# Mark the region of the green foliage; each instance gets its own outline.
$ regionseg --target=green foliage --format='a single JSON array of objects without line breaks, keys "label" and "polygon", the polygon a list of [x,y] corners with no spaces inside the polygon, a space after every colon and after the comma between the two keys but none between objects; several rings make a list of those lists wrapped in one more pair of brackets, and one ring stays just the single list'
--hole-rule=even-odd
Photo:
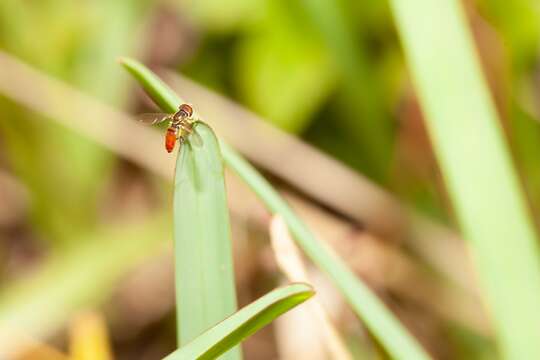
[{"label": "green foliage", "polygon": [[534,0],[517,0],[509,2],[502,0],[482,0],[479,3],[488,19],[497,26],[497,30],[502,36],[512,58],[512,64],[515,70],[521,71],[533,65],[538,53],[538,38],[540,35],[540,10],[538,7],[538,2]]},{"label": "green foliage", "polygon": [[235,54],[237,75],[236,83],[240,93],[246,104],[257,113],[277,126],[290,132],[300,132],[308,126],[314,112],[320,109],[323,103],[334,89],[336,81],[336,70],[323,46],[322,40],[317,32],[300,15],[291,2],[278,0],[269,3],[265,18],[255,26],[251,27],[247,35],[240,40]]},{"label": "green foliage", "polygon": [[[144,12],[137,0],[124,0],[109,2],[94,2],[76,3],[63,0],[30,3],[13,0],[0,1],[0,47],[15,55],[22,57],[24,61],[110,103],[120,105],[126,95],[123,87],[125,83],[111,60],[121,53],[131,52],[132,36]],[[54,246],[71,242],[82,232],[90,231],[96,220],[96,211],[98,196],[108,178],[114,158],[106,151],[83,137],[22,111],[1,98],[0,113],[9,114],[12,121],[0,121],[0,127],[9,163],[17,175],[31,190],[34,203],[32,216],[39,232]],[[35,162],[36,157],[43,161]]]},{"label": "green foliage", "polygon": [[[221,151],[225,161],[255,192],[272,212],[279,214],[283,217],[298,244],[320,269],[326,272],[347,299],[354,310],[364,321],[367,327],[390,354],[397,359],[425,359],[430,358],[417,342],[367,286],[329,249],[319,242],[281,197],[263,177],[248,163],[244,159],[225,143],[221,143]],[[172,90],[143,65],[131,59],[121,59],[122,64],[138,81],[147,92],[164,111],[171,112],[176,110],[181,101]]]},{"label": "green foliage", "polygon": [[[415,207],[448,222],[447,200],[427,146],[423,146],[422,118],[416,111],[416,99],[410,91],[388,1],[322,0],[202,0],[178,2],[135,0],[73,2],[68,0],[21,1],[0,0],[0,49],[37,69],[114,106],[136,112],[141,104],[128,89],[127,76],[111,61],[119,54],[134,52],[154,65],[173,64],[191,77],[227,95],[365,175],[384,183],[408,206]],[[0,172],[9,172],[28,194],[21,206],[29,211],[6,226],[0,222],[2,278],[12,279],[27,269],[28,255],[37,271],[15,283],[5,283],[0,294],[0,320],[21,318],[21,325],[49,332],[58,329],[80,305],[95,305],[108,296],[117,278],[160,245],[151,239],[164,236],[170,224],[162,221],[95,228],[103,219],[102,209],[110,215],[110,186],[133,185],[128,175],[135,175],[137,189],[148,180],[141,170],[82,136],[1,97],[0,102]],[[521,179],[525,182],[533,210],[538,214],[540,196],[538,75],[540,12],[537,0],[481,0],[466,3],[469,19],[507,131]],[[528,261],[517,254],[528,237],[515,232],[522,210],[493,204],[508,188],[491,172],[488,179],[479,178],[460,160],[460,170],[467,179],[458,184],[470,191],[469,200],[479,204],[466,228],[484,281],[483,291],[513,283],[517,286],[484,293],[498,305],[507,300],[511,310],[490,305],[496,320],[498,339],[527,340],[532,331],[537,280],[517,284],[515,267],[525,267]],[[483,152],[486,135],[472,128],[473,106],[459,110],[452,100],[476,93],[466,67],[457,71],[461,64],[456,37],[441,41],[432,39],[442,32],[453,33],[453,13],[444,11],[447,0],[437,3],[417,0],[406,2],[410,22],[417,27],[430,20],[434,23],[421,35],[431,40],[419,51],[425,61],[414,70],[440,85],[422,91],[424,103],[429,96],[437,97],[455,126],[468,127],[467,135],[444,132],[444,147],[457,154],[451,159],[474,159],[482,152],[483,160],[474,160],[474,171],[490,171],[488,167],[507,161],[507,154]],[[444,340],[453,357],[493,357],[492,337],[485,343],[466,332],[458,334],[459,341]],[[224,144],[224,154],[253,184],[261,178]],[[260,195],[278,211],[289,210],[273,192],[261,191]],[[472,152],[462,147],[460,141],[472,134],[483,143]],[[481,244],[469,235],[479,232],[489,234],[500,230],[501,235]],[[144,187],[145,195],[168,192],[168,186]],[[28,86],[25,91],[38,99],[44,88]],[[514,324],[528,315],[532,311],[529,323],[521,328]],[[303,246],[316,242],[308,231]],[[132,186],[121,192],[133,200]],[[500,210],[497,220],[484,220]],[[461,81],[449,86],[445,77]],[[110,131],[120,141],[126,136]],[[423,259],[415,259],[414,265],[422,266]],[[453,184],[450,191],[455,199],[456,190]],[[178,101],[173,97],[162,106]],[[462,225],[466,215],[458,214]],[[491,190],[497,197],[486,197]],[[120,210],[114,219],[124,216]],[[530,286],[530,294],[521,290]]]},{"label": "green foliage", "polygon": [[[180,347],[191,341],[207,329],[233,313],[237,309],[231,246],[231,238],[222,162],[218,143],[212,131],[206,124],[198,122],[194,130],[202,137],[203,146],[196,146],[188,141],[180,150],[180,154],[177,159],[174,196],[174,217],[176,305],[178,334],[178,343]],[[226,353],[225,358],[232,359],[241,358],[240,349]]]},{"label": "green foliage", "polygon": [[189,343],[165,358],[167,360],[213,359],[217,358],[226,351],[271,322],[277,317],[308,299],[315,294],[310,285],[298,283],[276,289],[243,308],[228,318],[209,329]]},{"label": "green foliage", "polygon": [[201,28],[212,34],[229,34],[240,29],[247,27],[259,19],[263,12],[266,4],[265,0],[196,0],[198,1],[182,2],[177,3],[179,11],[183,16],[187,16]]},{"label": "green foliage", "polygon": [[388,175],[393,139],[393,125],[383,105],[384,95],[373,71],[375,62],[370,58],[365,43],[355,38],[352,28],[352,20],[347,14],[351,12],[347,4],[340,1],[326,0],[315,1],[303,0],[295,0],[304,11],[305,15],[318,30],[324,40],[324,47],[338,68],[342,86],[338,92],[337,105],[342,111],[340,118],[354,139],[359,151],[362,155],[362,171],[380,182],[386,182]]},{"label": "green foliage", "polygon": [[[416,86],[427,120],[430,133],[462,231],[470,244],[486,300],[489,304],[494,326],[503,355],[510,359],[529,359],[540,358],[540,347],[535,339],[540,330],[540,313],[537,309],[540,301],[540,268],[538,244],[517,175],[514,170],[498,117],[480,68],[461,2],[454,0],[437,1],[423,0],[414,1],[393,0],[392,5]],[[424,14],[420,19],[418,13]]]}]

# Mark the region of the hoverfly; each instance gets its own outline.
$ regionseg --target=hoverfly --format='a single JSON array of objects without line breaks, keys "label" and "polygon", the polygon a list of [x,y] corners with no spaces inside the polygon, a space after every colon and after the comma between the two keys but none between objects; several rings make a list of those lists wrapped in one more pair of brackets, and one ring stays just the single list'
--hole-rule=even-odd
[{"label": "hoverfly", "polygon": [[165,121],[169,121],[169,125],[166,132],[165,139],[165,148],[169,154],[172,152],[178,139],[180,146],[185,142],[188,135],[192,134],[191,139],[194,145],[199,146],[203,143],[200,137],[194,130],[193,126],[197,120],[192,119],[193,113],[193,108],[187,104],[183,104],[179,106],[178,111],[172,114],[160,113],[151,113],[141,114],[138,118],[138,120],[145,124],[152,125],[161,123]]}]

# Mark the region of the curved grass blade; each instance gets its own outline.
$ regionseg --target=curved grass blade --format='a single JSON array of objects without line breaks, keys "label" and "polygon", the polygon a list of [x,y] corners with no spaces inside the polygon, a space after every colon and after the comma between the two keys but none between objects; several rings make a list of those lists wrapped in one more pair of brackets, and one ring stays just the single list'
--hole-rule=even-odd
[{"label": "curved grass blade", "polygon": [[415,339],[368,287],[347,266],[330,248],[321,243],[298,217],[285,201],[266,179],[259,174],[255,168],[225,144],[221,142],[221,147],[227,163],[253,190],[271,211],[282,216],[298,244],[316,265],[327,274],[345,297],[356,313],[364,322],[367,327],[393,358],[398,359],[429,359],[429,357]]},{"label": "curved grass blade", "polygon": [[215,359],[220,355],[271,322],[280,315],[305,301],[314,295],[313,288],[307,284],[297,283],[280,288],[274,290],[248,305],[229,317],[203,333],[192,341],[173,353],[166,357],[165,360]]},{"label": "curved grass blade", "polygon": [[[377,339],[395,359],[430,359],[427,354],[416,340],[367,286],[348,268],[346,264],[329,249],[319,242],[278,193],[264,177],[240,155],[225,143],[220,142],[221,152],[225,161],[254,191],[272,212],[279,214],[283,217],[298,244],[302,249],[320,269],[327,273],[346,298],[354,310]],[[133,59],[122,59],[121,63],[139,82],[147,92],[164,111],[173,112],[181,101],[169,87],[143,65]]]},{"label": "curved grass blade", "polygon": [[[176,301],[178,335],[178,344],[182,346],[191,341],[210,327],[234,313],[237,309],[232,256],[230,228],[225,189],[222,161],[217,140],[212,130],[205,123],[197,122],[193,131],[203,139],[202,146],[192,146],[190,140],[193,134],[188,137],[188,141],[181,147],[177,161],[174,191],[174,233]],[[240,358],[240,349],[234,349],[225,356],[230,359]]]},{"label": "curved grass blade", "polygon": [[511,156],[504,138],[495,107],[482,72],[462,2],[457,0],[392,0],[391,3],[412,75],[426,119],[426,123],[463,233],[469,241],[486,299],[489,304],[497,339],[505,359],[540,359],[540,348],[537,338],[540,333],[540,266],[538,242],[524,196],[512,163]]}]

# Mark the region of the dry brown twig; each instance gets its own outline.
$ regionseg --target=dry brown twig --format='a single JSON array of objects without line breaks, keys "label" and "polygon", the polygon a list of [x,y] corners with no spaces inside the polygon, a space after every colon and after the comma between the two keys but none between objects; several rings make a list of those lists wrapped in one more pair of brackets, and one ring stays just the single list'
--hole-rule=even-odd
[{"label": "dry brown twig", "polygon": [[[296,359],[300,358],[321,359],[329,358],[339,360],[352,360],[351,356],[321,303],[315,298],[302,307],[289,314],[286,314],[278,319],[278,326],[286,333],[280,337],[285,359]],[[290,282],[301,282],[312,283],[299,252],[290,235],[287,226],[281,217],[277,215],[272,218],[270,226],[271,242],[278,265]],[[312,330],[314,338],[304,336],[306,342],[302,343],[294,335],[298,329],[302,332]],[[295,339],[293,344],[287,339]],[[295,321],[299,316],[302,321]]]}]

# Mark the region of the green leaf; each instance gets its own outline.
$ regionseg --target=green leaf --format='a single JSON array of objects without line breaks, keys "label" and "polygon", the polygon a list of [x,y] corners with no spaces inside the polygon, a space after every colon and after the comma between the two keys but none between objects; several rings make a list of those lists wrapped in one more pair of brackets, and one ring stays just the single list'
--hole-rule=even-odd
[{"label": "green leaf", "polygon": [[229,0],[225,1],[219,0],[198,0],[187,2],[177,2],[171,3],[172,6],[176,5],[180,13],[183,17],[188,17],[193,24],[197,24],[197,28],[203,28],[205,33],[214,34],[225,35],[239,31],[249,26],[264,13],[266,2],[262,0]]},{"label": "green leaf", "polygon": [[[142,19],[148,16],[145,6],[136,4],[139,0],[123,0],[108,2],[90,2],[77,4],[64,1],[52,1],[24,4],[18,1],[8,0],[0,3],[0,48],[48,73],[100,98],[119,106],[128,93],[123,90],[125,74],[119,72],[110,59],[118,54],[131,51],[137,39],[132,34],[140,25]],[[67,246],[80,234],[88,232],[97,224],[99,195],[110,177],[114,156],[86,138],[20,109],[12,103],[0,99],[0,113],[18,121],[4,121],[0,123],[2,135],[2,151],[17,177],[28,187],[33,200],[31,215],[33,224],[42,239],[54,247]],[[40,40],[35,41],[37,35]]]},{"label": "green leaf", "polygon": [[[369,329],[391,355],[397,359],[429,359],[428,355],[406,329],[366,285],[328,248],[321,244],[270,184],[244,159],[225,143],[221,142],[221,151],[225,161],[257,194],[270,210],[282,216],[298,244],[302,249],[320,269],[327,273]],[[173,112],[181,101],[170,88],[139,62],[129,59],[122,59],[122,63],[129,72],[141,83],[143,87],[161,107],[164,111]]]},{"label": "green leaf", "polygon": [[489,305],[497,340],[506,359],[540,359],[540,348],[537,338],[540,333],[540,268],[538,243],[517,176],[515,172],[493,101],[489,93],[474,46],[464,9],[459,0],[392,0],[392,4],[398,27],[435,150],[463,233],[470,244],[486,300]]},{"label": "green leaf", "polygon": [[[218,322],[234,313],[237,309],[232,256],[230,228],[224,181],[223,168],[218,142],[210,127],[199,121],[195,126],[195,132],[202,138],[202,146],[192,145],[189,141],[181,147],[180,154],[177,159],[174,196],[174,227],[176,302],[178,334],[178,342],[181,347]],[[240,350],[227,353],[229,358],[240,358]]]},{"label": "green leaf", "polygon": [[523,81],[521,72],[534,66],[537,60],[539,47],[538,38],[540,35],[540,11],[537,0],[516,0],[512,1],[496,0],[484,0],[479,2],[480,12],[485,19],[496,28],[497,34],[502,36],[505,49],[505,55],[510,55],[512,58],[510,62],[514,70],[513,76],[521,81]]},{"label": "green leaf", "polygon": [[243,308],[234,314],[203,333],[188,344],[166,357],[166,360],[214,359],[226,351],[271,322],[280,315],[291,309],[310,298],[314,293],[312,287],[306,284],[298,283],[276,289]]},{"label": "green leaf", "polygon": [[327,0],[296,0],[288,2],[288,7],[298,6],[303,10],[304,18],[309,20],[322,36],[325,50],[332,58],[341,76],[342,88],[336,99],[338,108],[343,115],[338,117],[349,131],[355,141],[354,145],[360,149],[357,155],[363,166],[363,172],[381,182],[386,181],[392,154],[394,136],[392,120],[384,106],[384,98],[388,95],[381,87],[381,80],[377,75],[375,70],[378,62],[371,59],[365,42],[358,38],[350,16],[351,10],[343,1]]},{"label": "green leaf", "polygon": [[312,119],[315,111],[319,110],[323,103],[335,86],[336,71],[317,34],[302,22],[302,18],[291,9],[290,2],[270,1],[264,21],[240,41],[236,49],[236,83],[243,99],[250,108],[282,129],[297,133],[303,131]]}]

